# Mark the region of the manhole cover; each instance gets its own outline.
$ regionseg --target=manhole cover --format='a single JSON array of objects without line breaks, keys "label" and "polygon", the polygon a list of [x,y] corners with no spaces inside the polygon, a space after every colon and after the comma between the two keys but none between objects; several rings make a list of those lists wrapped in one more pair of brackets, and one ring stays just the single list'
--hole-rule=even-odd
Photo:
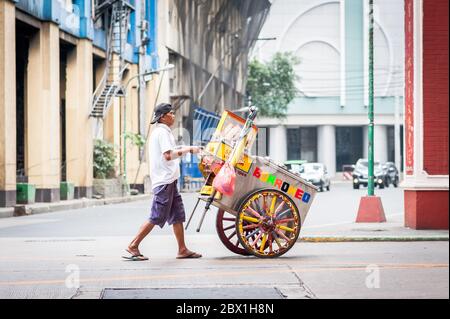
[{"label": "manhole cover", "polygon": [[226,288],[220,287],[218,288],[132,288],[128,289],[124,288],[105,288],[102,292],[100,299],[283,299],[283,295],[275,288],[250,287],[240,288]]}]

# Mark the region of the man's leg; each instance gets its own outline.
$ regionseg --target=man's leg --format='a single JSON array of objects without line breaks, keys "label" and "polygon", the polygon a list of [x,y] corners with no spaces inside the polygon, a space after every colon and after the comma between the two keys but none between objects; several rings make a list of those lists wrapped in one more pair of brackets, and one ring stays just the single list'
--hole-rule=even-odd
[{"label": "man's leg", "polygon": [[178,253],[177,258],[198,258],[202,256],[187,249],[185,242],[183,222],[185,221],[185,211],[181,195],[179,193],[175,182],[174,187],[174,194],[172,206],[171,215],[169,219],[169,224],[173,224],[173,228],[175,236],[177,240],[178,246]]},{"label": "man's leg", "polygon": [[178,253],[177,258],[197,258],[202,257],[201,255],[193,252],[188,249],[187,249],[184,238],[184,230],[183,223],[174,223],[173,226],[174,233],[177,240],[178,246]]},{"label": "man's leg", "polygon": [[138,233],[128,246],[128,251],[134,255],[140,255],[139,246],[139,245],[144,238],[149,234],[155,225],[148,221],[145,221],[140,228]]},{"label": "man's leg", "polygon": [[178,255],[185,255],[188,251],[188,250],[185,244],[184,235],[184,228],[182,223],[175,223],[177,224],[173,224],[173,228],[175,236],[177,240],[178,246]]}]

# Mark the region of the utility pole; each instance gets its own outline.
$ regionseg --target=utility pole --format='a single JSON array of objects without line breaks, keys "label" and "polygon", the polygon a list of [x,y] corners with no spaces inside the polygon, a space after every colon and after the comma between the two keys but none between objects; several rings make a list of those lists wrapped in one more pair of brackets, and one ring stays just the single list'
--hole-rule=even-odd
[{"label": "utility pole", "polygon": [[369,0],[369,107],[368,114],[369,118],[368,135],[368,196],[374,196],[374,73],[374,61],[373,32],[374,27],[373,4],[373,0]]},{"label": "utility pole", "polygon": [[369,119],[368,134],[368,195],[361,198],[357,216],[356,222],[385,222],[386,220],[381,200],[381,198],[374,195],[374,71],[374,56],[373,33],[374,27],[373,4],[373,0],[369,0],[369,106],[368,115]]}]

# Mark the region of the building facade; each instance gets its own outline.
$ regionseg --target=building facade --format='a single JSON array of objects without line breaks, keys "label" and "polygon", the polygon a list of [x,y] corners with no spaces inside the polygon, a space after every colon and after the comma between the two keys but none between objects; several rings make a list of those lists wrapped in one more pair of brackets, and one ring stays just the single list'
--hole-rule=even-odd
[{"label": "building facade", "polygon": [[[0,72],[1,76],[0,101],[0,138],[3,143],[0,150],[0,206],[11,206],[17,203],[17,183],[32,185],[35,189],[35,200],[39,202],[59,202],[62,183],[74,185],[74,198],[91,197],[93,182],[93,138],[105,139],[122,149],[123,114],[126,109],[129,131],[137,131],[139,124],[139,112],[149,115],[151,110],[140,110],[137,102],[138,96],[136,85],[128,92],[127,99],[106,91],[106,87],[118,82],[125,83],[140,71],[157,68],[158,60],[155,46],[144,44],[142,36],[153,37],[157,30],[149,27],[156,11],[156,1],[98,1],[82,0],[68,1],[64,0],[54,1],[18,1],[0,0]],[[136,149],[129,153],[131,174],[138,160]],[[139,87],[142,96],[152,99],[151,86]],[[97,112],[99,95],[103,95],[103,103],[100,116]],[[115,61],[120,61],[120,75],[114,70]],[[127,21],[126,25],[117,21],[120,14]],[[119,172],[123,161],[121,157],[117,162]],[[120,34],[110,31],[121,27]]]},{"label": "building facade", "polygon": [[[0,0],[0,207],[16,205],[18,184],[32,186],[36,192],[33,200],[40,202],[60,201],[61,190],[70,183],[74,188],[74,198],[91,197],[94,185],[93,166],[93,145],[96,138],[115,145],[117,153],[115,176],[125,178],[125,182],[142,191],[149,190],[149,157],[145,147],[138,147],[125,137],[132,133],[147,138],[151,132],[150,122],[154,106],[160,102],[171,102],[176,105],[180,138],[190,143],[186,136],[192,135],[193,110],[196,105],[216,113],[226,108],[237,108],[243,103],[245,92],[245,79],[248,51],[253,44],[270,7],[270,1],[244,0],[214,0],[210,1],[186,0]],[[173,63],[175,67],[171,72],[151,73]]]},{"label": "building facade", "polygon": [[428,1],[424,0],[405,0],[405,67],[406,75],[405,98],[405,178],[403,183],[405,208],[405,226],[417,229],[448,229],[449,224],[449,130],[448,43],[448,18],[449,2],[445,0]]},{"label": "building facade", "polygon": [[[272,6],[270,14],[261,32],[261,37],[276,37],[276,41],[261,42],[255,48],[252,55],[259,60],[268,60],[276,51],[291,52],[301,60],[297,67],[299,96],[289,105],[286,120],[267,119],[258,119],[258,125],[266,128],[266,137],[268,146],[265,150],[271,158],[280,162],[287,160],[303,160],[323,162],[331,175],[342,171],[343,165],[354,164],[359,158],[367,157],[368,147],[367,127],[368,119],[368,1],[354,0],[309,0],[305,1],[285,0],[278,0]],[[375,27],[374,32],[375,70],[375,159],[379,161],[394,161],[400,169],[402,162],[403,77],[404,31],[403,19],[398,19],[403,16],[403,0],[374,0]],[[286,139],[286,143],[276,142]]]}]

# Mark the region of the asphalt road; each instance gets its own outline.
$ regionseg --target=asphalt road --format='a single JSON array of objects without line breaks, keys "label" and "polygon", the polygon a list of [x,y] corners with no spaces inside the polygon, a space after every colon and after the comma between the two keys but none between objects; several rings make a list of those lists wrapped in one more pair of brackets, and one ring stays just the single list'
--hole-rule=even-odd
[{"label": "asphalt road", "polygon": [[[0,219],[0,298],[132,298],[203,298],[206,293],[209,298],[409,298],[449,298],[449,242],[396,242],[328,243],[298,243],[284,256],[270,260],[239,256],[230,252],[220,243],[214,228],[214,212],[208,213],[201,233],[195,233],[195,227],[188,229],[186,241],[191,249],[202,253],[205,257],[195,260],[179,260],[174,258],[176,254],[176,243],[170,228],[157,229],[142,243],[141,251],[151,258],[145,262],[128,262],[121,259],[125,247],[148,214],[149,202],[136,202],[124,204],[105,206],[15,218]],[[364,190],[354,191],[348,184],[335,184],[330,192],[318,194],[304,227],[354,221],[360,197],[364,195]],[[382,198],[388,220],[402,213],[402,194],[400,190],[391,188],[377,192]],[[192,209],[196,198],[191,194],[184,194],[187,213]],[[200,209],[194,219],[194,227],[200,218]]]}]

